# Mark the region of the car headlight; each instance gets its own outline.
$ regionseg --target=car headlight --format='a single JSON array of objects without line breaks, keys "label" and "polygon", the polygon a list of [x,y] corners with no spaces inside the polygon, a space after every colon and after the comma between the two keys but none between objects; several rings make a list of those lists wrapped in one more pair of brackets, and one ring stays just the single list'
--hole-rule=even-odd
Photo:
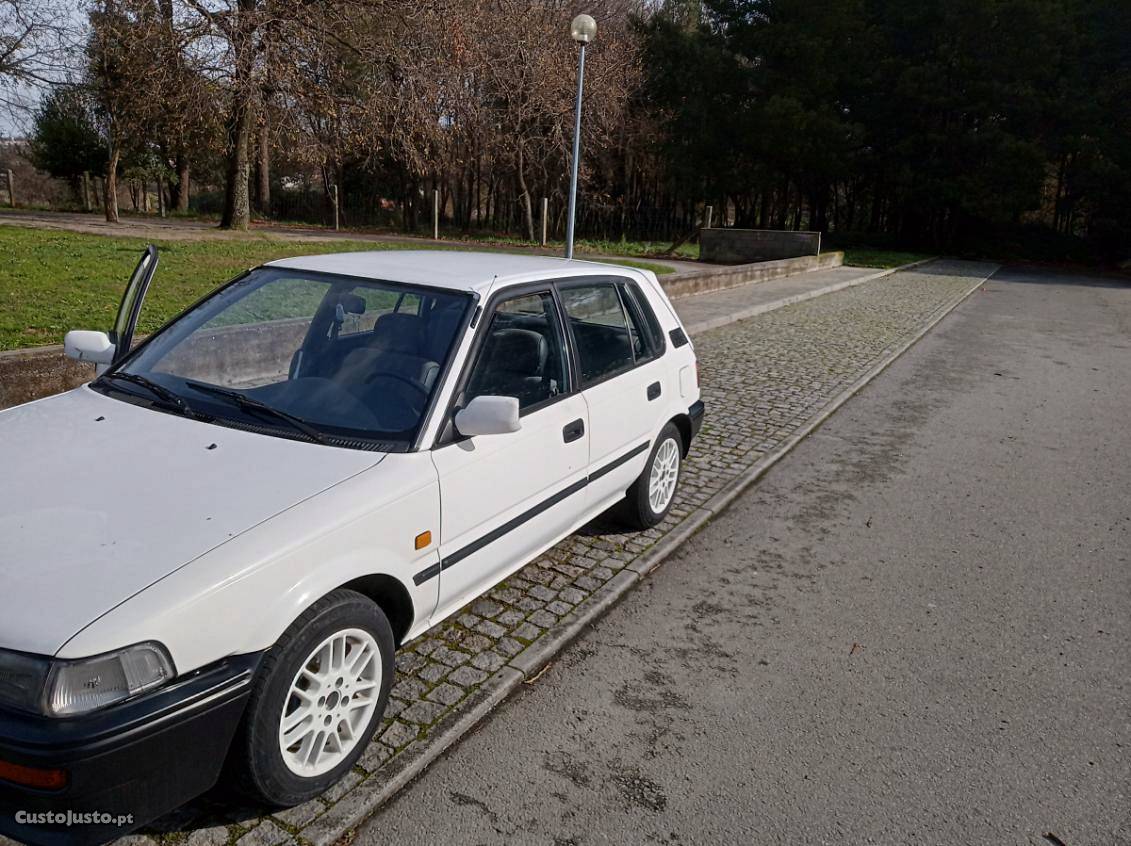
[{"label": "car headlight", "polygon": [[42,713],[42,698],[52,661],[48,658],[23,653],[0,650],[0,705],[22,711]]},{"label": "car headlight", "polygon": [[0,703],[23,710],[59,717],[78,715],[103,708],[161,685],[175,676],[175,669],[166,649],[156,642],[147,642],[92,658],[76,660],[56,660],[18,653],[0,651]]}]

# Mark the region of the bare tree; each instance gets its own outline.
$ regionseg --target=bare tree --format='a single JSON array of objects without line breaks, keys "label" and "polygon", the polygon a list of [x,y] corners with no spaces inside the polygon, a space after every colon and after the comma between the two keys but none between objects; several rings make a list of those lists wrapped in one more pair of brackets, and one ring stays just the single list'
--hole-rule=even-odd
[{"label": "bare tree", "polygon": [[57,0],[0,0],[0,106],[10,112],[25,111],[34,103],[36,91],[60,81],[72,68],[69,59],[80,28],[68,2]]},{"label": "bare tree", "polygon": [[90,11],[91,31],[87,47],[88,85],[97,104],[109,152],[104,181],[104,209],[107,222],[118,222],[117,179],[123,157],[129,155],[144,156],[153,153],[154,137],[153,127],[160,118],[165,92],[169,90],[168,68],[160,64],[164,54],[162,24],[149,0],[101,0]]},{"label": "bare tree", "polygon": [[[423,4],[394,0],[102,0],[133,26],[134,52],[91,67],[106,93],[108,128],[121,137],[121,123],[128,118],[133,136],[159,145],[177,175],[178,203],[187,202],[188,155],[194,132],[207,138],[206,127],[224,121],[219,144],[225,164],[222,227],[246,228],[250,222],[253,167],[256,208],[265,213],[270,205],[272,150],[282,150],[284,163],[315,175],[327,192],[350,172],[378,172],[401,203],[405,227],[413,228],[422,199],[435,187],[461,228],[499,220],[505,228],[517,217],[527,237],[534,238],[534,201],[537,196],[562,197],[570,147],[577,54],[566,29],[572,9],[562,0],[431,0]],[[599,151],[627,143],[628,102],[641,80],[638,47],[628,19],[631,9],[610,0],[595,9],[603,34],[590,53],[582,178],[600,183],[617,167],[605,164]],[[136,55],[149,57],[147,78],[123,86],[123,76],[137,72]],[[160,108],[136,103],[144,95]]]}]

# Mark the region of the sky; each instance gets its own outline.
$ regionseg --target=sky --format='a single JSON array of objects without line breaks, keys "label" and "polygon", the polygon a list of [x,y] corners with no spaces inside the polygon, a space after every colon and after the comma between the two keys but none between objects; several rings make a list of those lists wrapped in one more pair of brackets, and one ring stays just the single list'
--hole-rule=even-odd
[{"label": "sky", "polygon": [[[27,131],[26,125],[27,121],[25,117],[14,115],[4,110],[0,110],[0,137],[23,137]],[[38,99],[33,91],[31,95],[32,100]]]}]

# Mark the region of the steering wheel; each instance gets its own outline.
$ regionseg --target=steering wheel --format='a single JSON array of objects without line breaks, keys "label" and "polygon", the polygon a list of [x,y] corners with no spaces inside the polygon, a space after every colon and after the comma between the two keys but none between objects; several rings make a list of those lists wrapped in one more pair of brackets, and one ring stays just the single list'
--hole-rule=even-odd
[{"label": "steering wheel", "polygon": [[[402,389],[400,393],[414,418],[405,424],[391,426],[388,428],[395,430],[405,429],[415,425],[424,411],[429,395],[429,391],[413,379],[392,373],[384,372],[378,372],[367,377],[363,382],[368,386],[373,386],[381,380],[388,381],[411,388],[417,396],[411,398],[405,397]],[[386,409],[370,401],[368,405],[373,413],[380,417]]]},{"label": "steering wheel", "polygon": [[429,394],[428,390],[413,379],[396,374],[387,372],[377,372],[365,378],[364,383],[371,384],[379,379],[388,379],[397,381],[407,385],[417,391],[426,402]]}]

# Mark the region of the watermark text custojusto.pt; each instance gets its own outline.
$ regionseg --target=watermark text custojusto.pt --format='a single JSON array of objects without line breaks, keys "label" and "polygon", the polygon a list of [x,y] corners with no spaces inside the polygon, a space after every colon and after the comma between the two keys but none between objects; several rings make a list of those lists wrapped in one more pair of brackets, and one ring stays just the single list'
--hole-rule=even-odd
[{"label": "watermark text custojusto.pt", "polygon": [[88,825],[111,825],[119,827],[125,827],[133,824],[133,814],[112,814],[94,811],[88,812],[76,812],[71,810],[61,811],[54,811],[30,812],[21,810],[15,813],[15,823],[22,825],[64,825],[68,827]]}]

